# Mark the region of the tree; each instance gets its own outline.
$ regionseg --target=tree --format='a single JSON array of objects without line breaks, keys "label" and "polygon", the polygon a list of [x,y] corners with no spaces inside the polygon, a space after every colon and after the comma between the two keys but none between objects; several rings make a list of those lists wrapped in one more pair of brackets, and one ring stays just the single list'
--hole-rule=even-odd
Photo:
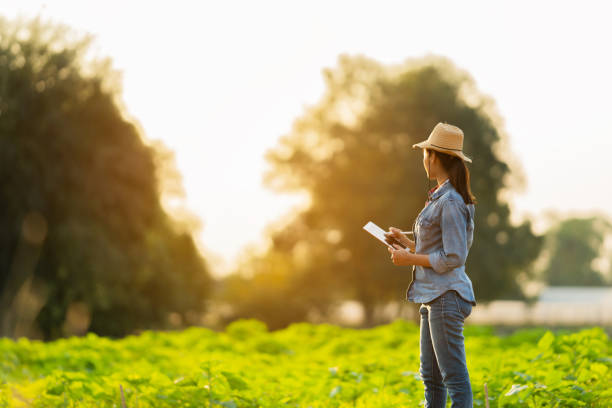
[{"label": "tree", "polygon": [[161,171],[164,152],[144,143],[136,126],[125,118],[119,106],[119,90],[109,60],[88,62],[83,59],[91,38],[67,41],[71,34],[67,28],[34,21],[11,23],[0,19],[0,262],[0,296],[3,333],[10,334],[15,327],[14,302],[21,289],[30,284],[42,301],[35,317],[44,339],[61,337],[67,311],[76,302],[85,305],[90,314],[89,330],[105,335],[122,335],[137,329],[167,326],[169,314],[187,319],[204,310],[204,301],[209,293],[211,282],[206,265],[195,246],[190,231],[178,226],[160,204],[160,188],[165,176]]},{"label": "tree", "polygon": [[604,218],[595,216],[584,218],[571,218],[563,220],[549,230],[546,235],[546,253],[548,253],[548,263],[543,272],[543,280],[552,286],[598,286],[606,284],[605,279],[600,272],[593,269],[593,261],[602,254],[604,238],[612,229],[612,224]]},{"label": "tree", "polygon": [[318,300],[356,299],[363,304],[368,325],[374,324],[377,310],[389,301],[403,301],[411,276],[411,267],[396,267],[390,262],[387,250],[361,229],[370,219],[383,227],[394,226],[410,229],[426,198],[427,183],[419,151],[411,148],[412,144],[425,139],[436,123],[447,122],[461,127],[465,134],[464,151],[474,159],[470,167],[473,191],[478,200],[475,217],[475,240],[467,261],[466,270],[473,283],[477,301],[524,296],[516,277],[521,273],[532,275],[528,267],[538,254],[541,246],[541,238],[533,235],[529,221],[517,226],[510,225],[508,205],[498,195],[512,180],[502,143],[504,134],[492,101],[479,93],[469,75],[453,66],[447,59],[432,57],[410,60],[396,66],[385,66],[365,57],[340,55],[337,68],[323,70],[327,91],[319,103],[308,108],[302,117],[296,119],[290,132],[282,137],[277,145],[266,153],[269,169],[264,178],[265,185],[278,192],[300,191],[309,193],[311,206],[271,233],[272,250],[293,253],[298,246],[310,261],[305,267],[295,264],[294,273],[300,276],[301,295],[316,294]]},{"label": "tree", "polygon": [[253,318],[266,322],[268,329],[273,330],[284,328],[293,322],[309,320],[308,314],[310,310],[309,305],[304,302],[297,279],[299,275],[292,273],[290,268],[294,267],[291,255],[285,252],[279,252],[269,251],[259,254],[253,249],[247,249],[240,258],[242,262],[238,268],[242,273],[233,273],[219,280],[221,288],[217,291],[216,301],[220,304],[230,305],[230,311],[225,313],[220,324],[224,325],[240,318]]}]

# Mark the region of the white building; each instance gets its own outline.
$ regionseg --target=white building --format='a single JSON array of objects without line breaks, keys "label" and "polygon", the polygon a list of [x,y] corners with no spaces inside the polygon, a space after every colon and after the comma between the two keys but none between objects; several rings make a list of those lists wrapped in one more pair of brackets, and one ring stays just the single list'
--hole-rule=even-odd
[{"label": "white building", "polygon": [[491,302],[487,304],[478,304],[465,323],[480,324],[537,325],[587,325],[612,326],[612,287],[546,287],[539,294],[538,301],[531,305],[518,301],[500,300]]}]

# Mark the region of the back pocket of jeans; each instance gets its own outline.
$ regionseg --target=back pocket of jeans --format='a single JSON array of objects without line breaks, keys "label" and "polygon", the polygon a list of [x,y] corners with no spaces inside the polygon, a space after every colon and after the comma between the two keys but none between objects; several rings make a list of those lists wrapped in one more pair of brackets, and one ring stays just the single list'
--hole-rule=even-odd
[{"label": "back pocket of jeans", "polygon": [[457,306],[460,312],[463,314],[464,318],[466,318],[471,314],[472,308],[472,304],[463,299],[462,297],[457,294],[456,294],[455,298],[456,300]]}]

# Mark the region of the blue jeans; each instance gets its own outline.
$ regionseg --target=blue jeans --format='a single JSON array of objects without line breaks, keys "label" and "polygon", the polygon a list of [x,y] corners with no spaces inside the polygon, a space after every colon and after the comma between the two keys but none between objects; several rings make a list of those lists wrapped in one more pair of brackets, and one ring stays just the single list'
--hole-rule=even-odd
[{"label": "blue jeans", "polygon": [[456,291],[450,290],[430,302],[422,304],[419,310],[421,315],[420,326],[420,374],[424,383],[426,408],[442,408],[446,406],[447,389],[452,402],[451,408],[458,408],[473,407],[471,386],[466,361],[463,331],[464,320],[469,316],[472,310],[472,305],[459,296]]}]

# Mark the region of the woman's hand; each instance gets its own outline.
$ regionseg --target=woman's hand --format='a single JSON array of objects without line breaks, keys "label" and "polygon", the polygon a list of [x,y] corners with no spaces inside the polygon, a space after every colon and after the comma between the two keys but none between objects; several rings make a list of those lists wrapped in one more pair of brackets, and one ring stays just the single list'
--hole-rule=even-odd
[{"label": "woman's hand", "polygon": [[408,249],[405,249],[396,244],[392,244],[395,249],[388,248],[388,250],[391,254],[391,259],[394,264],[400,266],[412,265],[413,263],[411,258],[413,255],[408,252]]},{"label": "woman's hand", "polygon": [[[402,234],[400,229],[393,227],[389,227],[389,232],[385,232],[385,237],[389,238],[393,238],[399,242],[411,251],[414,252],[415,250],[415,242],[409,239],[403,234]],[[389,243],[392,244],[391,240],[388,240]]]}]

